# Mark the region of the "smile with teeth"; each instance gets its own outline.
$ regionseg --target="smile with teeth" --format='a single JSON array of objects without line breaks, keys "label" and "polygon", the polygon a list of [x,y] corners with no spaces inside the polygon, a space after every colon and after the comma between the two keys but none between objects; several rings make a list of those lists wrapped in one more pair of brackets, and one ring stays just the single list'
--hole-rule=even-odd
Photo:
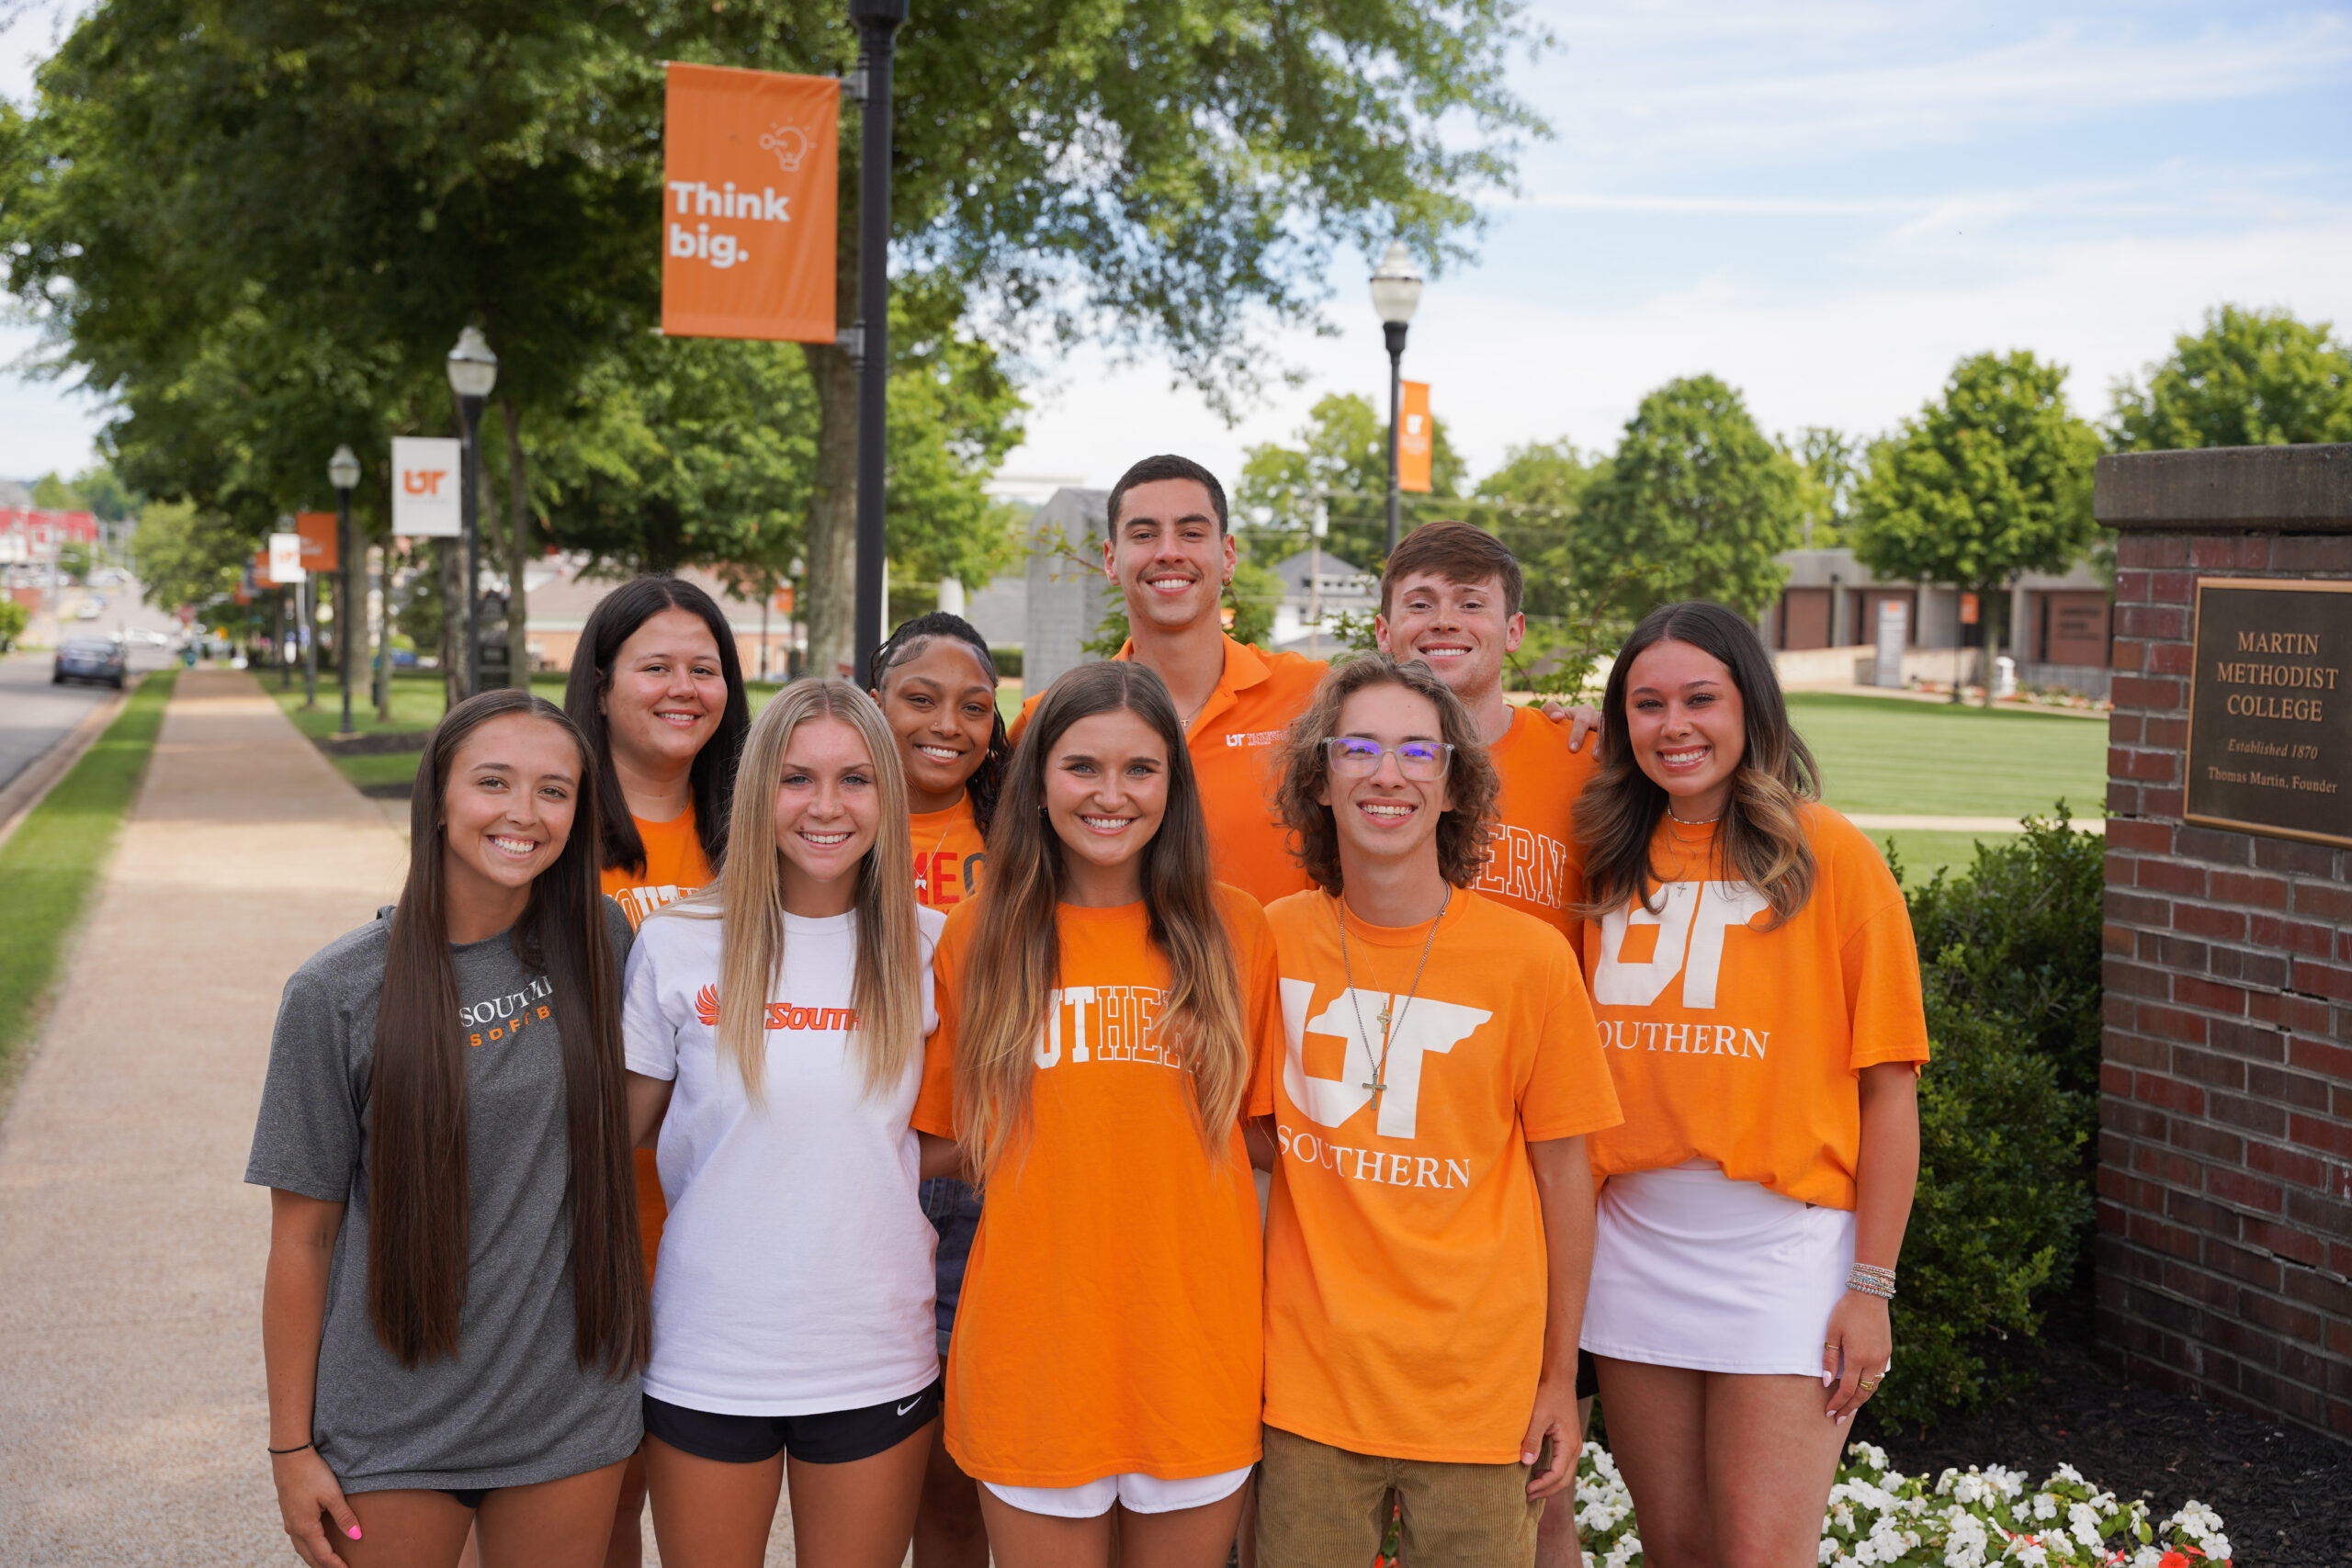
[{"label": "smile with teeth", "polygon": [[1144,581],[1147,586],[1160,592],[1180,592],[1193,586],[1197,579],[1189,575],[1163,575],[1148,576]]},{"label": "smile with teeth", "polygon": [[1416,807],[1408,802],[1386,800],[1372,800],[1359,803],[1359,809],[1364,814],[1380,819],[1401,820],[1412,815]]},{"label": "smile with teeth", "polygon": [[1466,645],[1446,643],[1442,644],[1425,644],[1416,650],[1424,656],[1440,657],[1466,656],[1470,649]]},{"label": "smile with teeth", "polygon": [[852,836],[849,830],[819,830],[803,829],[798,835],[807,841],[817,847],[835,847],[848,840]]},{"label": "smile with teeth", "polygon": [[1705,759],[1709,752],[1709,748],[1698,747],[1668,750],[1662,750],[1657,754],[1661,764],[1668,768],[1682,768],[1695,766]]},{"label": "smile with teeth", "polygon": [[699,713],[693,713],[677,710],[657,710],[654,716],[661,721],[678,727],[690,727],[698,723],[704,716]]},{"label": "smile with teeth", "polygon": [[1080,814],[1080,820],[1091,829],[1098,832],[1116,832],[1132,824],[1135,818],[1130,818]]},{"label": "smile with teeth", "polygon": [[494,834],[490,836],[490,840],[494,848],[508,855],[524,856],[534,854],[539,846],[536,840]]},{"label": "smile with teeth", "polygon": [[961,759],[962,752],[944,747],[917,743],[914,749],[921,754],[934,761],[952,763]]}]

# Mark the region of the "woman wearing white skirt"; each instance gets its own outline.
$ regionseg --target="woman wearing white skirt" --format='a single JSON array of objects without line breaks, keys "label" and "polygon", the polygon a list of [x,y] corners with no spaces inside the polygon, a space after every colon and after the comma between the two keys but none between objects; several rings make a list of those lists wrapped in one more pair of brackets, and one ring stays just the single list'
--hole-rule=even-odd
[{"label": "woman wearing white skirt", "polygon": [[1602,1190],[1582,1346],[1596,1357],[1611,1445],[1632,1495],[1646,1563],[1783,1568],[1815,1562],[1823,1512],[1852,1415],[1888,1374],[1893,1348],[1888,1305],[1917,1172],[1917,1070],[1928,1055],[1915,948],[1901,890],[1867,839],[1818,801],[1815,762],[1792,730],[1769,660],[1751,627],[1724,607],[1695,602],[1661,607],[1644,620],[1617,659],[1604,699],[1605,761],[1577,809],[1586,855],[1589,984],[1626,1122],[1589,1141]]}]

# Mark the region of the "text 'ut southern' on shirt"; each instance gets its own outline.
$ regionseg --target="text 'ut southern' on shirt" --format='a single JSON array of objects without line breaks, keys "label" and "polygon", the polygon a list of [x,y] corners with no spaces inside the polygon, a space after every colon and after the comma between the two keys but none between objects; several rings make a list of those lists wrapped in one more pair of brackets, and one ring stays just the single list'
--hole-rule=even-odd
[{"label": "text 'ut southern' on shirt", "polygon": [[1916,945],[1902,889],[1868,838],[1831,808],[1807,804],[1803,821],[1815,861],[1815,880],[1806,904],[1776,926],[1764,892],[1727,872],[1718,853],[1715,824],[1682,825],[1663,814],[1650,845],[1650,863],[1660,879],[1645,908],[1634,901],[1588,925],[1583,956],[1607,1059],[1626,1113],[1623,1124],[1592,1140],[1595,1171],[1603,1176],[1669,1167],[1697,1158],[1716,1162],[1731,1179],[1758,1183],[1793,1200],[1852,1210],[1860,1141],[1858,1071],[1881,1062],[1926,1062],[1928,1053]]},{"label": "text 'ut southern' on shirt", "polygon": [[[697,1411],[744,1416],[812,1415],[857,1409],[919,1393],[939,1375],[933,1321],[933,1229],[918,1201],[919,1150],[909,1120],[922,1073],[919,1049],[896,1084],[868,1091],[855,1029],[856,915],[811,919],[786,914],[780,972],[769,995],[739,1000],[719,994],[723,920],[682,910],[665,911],[644,925],[628,966],[622,1025],[629,1070],[674,1083],[659,1137],[658,1167],[669,1210],[653,1284],[653,1347],[644,1387],[654,1397]],[[716,1023],[736,1004],[761,1010],[765,1044],[763,1106],[752,1106],[733,1061],[719,1058]],[[944,918],[919,909],[923,1028],[934,1023],[930,960]]]},{"label": "text 'ut southern' on shirt", "polygon": [[[1540,1372],[1547,1291],[1540,1201],[1526,1144],[1589,1134],[1616,1123],[1620,1113],[1570,947],[1552,927],[1467,889],[1455,889],[1414,984],[1429,926],[1370,927],[1320,891],[1282,899],[1267,911],[1278,954],[1286,1048],[1272,1096],[1280,1151],[1266,1240],[1266,1423],[1357,1453],[1450,1462],[1516,1461]],[[1385,1073],[1381,1064],[1384,1009],[1392,1010]]]}]

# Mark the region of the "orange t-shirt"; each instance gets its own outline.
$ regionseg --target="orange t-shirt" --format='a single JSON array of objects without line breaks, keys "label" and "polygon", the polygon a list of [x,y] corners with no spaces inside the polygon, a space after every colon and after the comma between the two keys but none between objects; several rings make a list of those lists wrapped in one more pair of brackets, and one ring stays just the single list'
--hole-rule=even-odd
[{"label": "orange t-shirt", "polygon": [[[946,1448],[968,1474],[1003,1485],[1062,1488],[1133,1472],[1174,1481],[1241,1469],[1260,1457],[1261,1380],[1260,1213],[1246,1146],[1238,1126],[1214,1162],[1203,1151],[1188,1076],[1161,1055],[1148,1027],[1169,981],[1166,962],[1149,943],[1145,906],[1058,908],[1060,995],[1038,1049],[1029,1131],[990,1182],[964,1280],[946,1373]],[[938,1017],[911,1124],[938,1136],[956,1135],[954,1071],[964,966],[986,898],[951,914],[935,955]],[[1219,887],[1219,903],[1238,964],[1246,1026],[1256,1052],[1247,1115],[1262,1107],[1281,1027],[1273,949],[1262,910],[1237,889]]]},{"label": "orange t-shirt", "polygon": [[1583,925],[1572,911],[1583,897],[1582,862],[1573,831],[1573,805],[1595,770],[1599,732],[1589,734],[1580,751],[1569,750],[1570,728],[1549,720],[1535,707],[1515,709],[1510,728],[1488,750],[1502,783],[1485,873],[1475,886],[1481,894],[1541,919],[1561,931],[1580,953]]},{"label": "orange t-shirt", "polygon": [[[1473,891],[1457,888],[1441,922],[1417,991],[1411,987],[1429,927],[1373,928],[1347,913],[1348,953],[1340,946],[1340,901],[1317,891],[1283,899],[1267,910],[1279,957],[1286,1045],[1273,1107],[1280,1150],[1266,1233],[1266,1423],[1357,1453],[1444,1462],[1516,1462],[1539,1379],[1547,1302],[1545,1247],[1537,1183],[1523,1145],[1595,1133],[1621,1118],[1572,951],[1555,930]],[[1396,1007],[1385,1077],[1374,1079],[1383,1007]]]},{"label": "orange t-shirt", "polygon": [[[713,874],[696,832],[695,810],[691,803],[680,817],[666,822],[632,817],[647,856],[641,874],[622,866],[606,866],[601,874],[602,891],[616,900],[634,931],[655,910],[695,893],[709,883]],[[651,1280],[666,1210],[653,1149],[639,1148],[632,1151],[639,1224],[647,1278]]]},{"label": "orange t-shirt", "polygon": [[[1264,904],[1314,886],[1293,856],[1275,797],[1278,754],[1291,726],[1309,706],[1329,666],[1292,653],[1267,653],[1227,637],[1224,638],[1225,660],[1218,683],[1187,731],[1188,749],[1201,792],[1215,874]],[[1042,693],[1027,699],[1011,732],[1016,742]],[[1134,655],[1131,640],[1115,656],[1125,660]]]},{"label": "orange t-shirt", "polygon": [[1859,1069],[1882,1062],[1925,1062],[1929,1055],[1915,941],[1901,888],[1866,837],[1833,809],[1809,804],[1804,818],[1818,869],[1810,898],[1792,919],[1772,930],[1765,897],[1746,882],[1716,880],[1714,825],[1687,827],[1663,817],[1651,845],[1656,914],[1634,905],[1588,925],[1584,954],[1589,987],[1626,1121],[1592,1142],[1596,1173],[1606,1175],[1671,1167],[1698,1157],[1719,1163],[1725,1174],[1804,1201],[1851,1211],[1860,1146]]},{"label": "orange t-shirt", "polygon": [[978,889],[985,859],[985,843],[968,793],[950,807],[941,811],[911,814],[910,820],[914,864],[915,896],[919,904],[944,913],[971,897]]}]

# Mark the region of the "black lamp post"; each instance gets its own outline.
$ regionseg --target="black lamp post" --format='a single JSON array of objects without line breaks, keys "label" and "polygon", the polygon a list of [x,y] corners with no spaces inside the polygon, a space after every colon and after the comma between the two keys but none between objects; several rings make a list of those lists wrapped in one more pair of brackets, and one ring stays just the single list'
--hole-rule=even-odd
[{"label": "black lamp post", "polygon": [[447,378],[459,404],[463,425],[461,514],[464,544],[465,608],[465,694],[470,696],[481,691],[479,558],[479,428],[484,404],[495,384],[499,361],[477,328],[468,325],[447,357]]},{"label": "black lamp post", "polygon": [[351,495],[360,478],[360,465],[347,445],[339,445],[328,465],[329,478],[338,495],[339,602],[336,625],[341,694],[340,735],[354,734],[351,686],[353,676],[351,649],[353,625],[364,623],[364,615],[355,618],[354,605],[351,514]]},{"label": "black lamp post", "polygon": [[854,626],[855,680],[862,690],[870,684],[872,660],[883,638],[886,594],[885,489],[888,352],[888,254],[889,239],[892,143],[892,72],[896,31],[908,17],[909,0],[850,0],[850,14],[859,31],[862,115],[858,317],[854,331],[858,357]]},{"label": "black lamp post", "polygon": [[1401,241],[1393,241],[1369,282],[1374,307],[1383,323],[1391,372],[1387,441],[1386,554],[1393,556],[1400,537],[1400,503],[1398,450],[1401,390],[1401,356],[1406,344],[1408,323],[1417,308],[1424,280]]}]

